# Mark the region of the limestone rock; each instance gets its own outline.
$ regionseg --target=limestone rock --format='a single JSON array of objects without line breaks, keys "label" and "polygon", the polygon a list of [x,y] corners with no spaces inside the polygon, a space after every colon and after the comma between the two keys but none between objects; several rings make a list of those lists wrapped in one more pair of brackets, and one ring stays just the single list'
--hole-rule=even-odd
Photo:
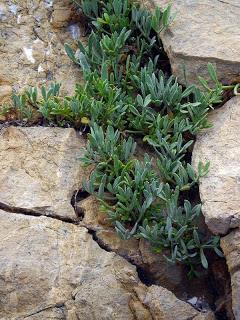
[{"label": "limestone rock", "polygon": [[37,127],[22,128],[20,127],[8,127],[0,131],[0,202],[11,207],[33,210],[41,214],[73,219],[77,219],[74,209],[71,205],[71,199],[75,191],[79,189],[82,185],[82,181],[87,178],[86,170],[82,168],[79,159],[83,155],[84,140],[72,129]]},{"label": "limestone rock", "polygon": [[206,320],[214,320],[215,318],[212,312],[203,313],[199,313],[198,311],[188,304],[176,298],[176,297],[173,293],[162,287],[157,286],[153,286],[149,287],[147,292],[145,296],[139,294],[139,298],[143,300],[142,301],[149,309],[151,313],[153,320],[187,320],[191,319],[195,320],[199,319]]},{"label": "limestone rock", "polygon": [[96,319],[103,320],[111,319],[124,320],[133,320],[134,318],[129,306],[130,301],[133,295],[132,289],[138,285],[139,281],[134,267],[114,253],[109,253],[101,249],[88,233],[86,229],[72,224],[62,222],[58,220],[45,217],[33,217],[0,211],[1,240],[0,245],[0,277],[1,281],[0,292],[0,319],[22,319],[26,317],[30,319],[87,319],[92,320]]},{"label": "limestone rock", "polygon": [[8,98],[11,96],[12,92],[12,87],[9,85],[0,85],[0,103],[2,104],[6,102],[7,102]]},{"label": "limestone rock", "polygon": [[240,303],[239,305],[240,297],[240,231],[237,227],[237,229],[231,232],[221,240],[221,246],[225,255],[227,262],[230,274],[231,274],[232,298],[232,306],[235,317],[236,320],[240,320]]},{"label": "limestone rock", "polygon": [[33,320],[48,319],[75,320],[79,319],[100,320],[155,320],[190,319],[201,314],[188,304],[179,300],[168,290],[155,286],[148,288],[139,281],[135,268],[125,260],[113,253],[107,252],[99,247],[88,232],[86,228],[47,217],[35,217],[0,211],[0,284],[0,319],[15,320],[29,319]]},{"label": "limestone rock", "polygon": [[[177,15],[167,31],[163,32],[162,37],[164,48],[169,57],[173,73],[183,83],[185,83],[184,68],[186,72],[187,83],[198,83],[197,76],[200,75],[205,77],[208,75],[206,66],[208,62],[212,62],[217,68],[220,80],[226,83],[230,83],[234,81],[240,81],[240,33],[239,28],[240,6],[239,0],[230,0],[226,1],[214,0],[203,0],[199,1],[187,0],[174,0],[172,3],[172,13]],[[167,0],[141,0],[145,4],[152,5],[152,8],[156,6],[164,7],[170,2]]]},{"label": "limestone rock", "polygon": [[[71,0],[50,0],[15,1],[2,0],[0,7],[0,16],[1,30],[3,30],[0,35],[0,85],[9,86],[15,91],[23,90],[25,87],[47,85],[52,82],[56,81],[62,83],[62,94],[69,94],[73,92],[75,85],[81,78],[81,74],[79,68],[72,63],[65,53],[64,44],[67,42],[71,44],[80,39],[81,34],[79,25],[71,15]],[[72,25],[78,30],[78,32],[73,32]],[[0,87],[0,99],[2,90]],[[12,92],[8,90],[9,96]],[[55,27],[62,27],[61,29]]]},{"label": "limestone rock", "polygon": [[209,228],[214,234],[226,234],[230,228],[234,228],[240,225],[240,209],[239,205],[240,199],[240,186],[239,182],[240,170],[240,154],[239,139],[240,97],[234,97],[221,108],[212,112],[208,119],[212,122],[213,127],[198,135],[196,145],[195,143],[193,154],[193,165],[197,168],[199,161],[205,162],[210,161],[210,169],[208,175],[202,178],[200,184],[200,194],[203,206],[202,210]]}]

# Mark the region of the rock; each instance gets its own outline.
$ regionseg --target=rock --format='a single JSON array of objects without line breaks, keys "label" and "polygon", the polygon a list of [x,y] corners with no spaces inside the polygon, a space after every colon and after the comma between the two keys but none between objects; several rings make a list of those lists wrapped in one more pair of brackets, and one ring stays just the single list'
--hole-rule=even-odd
[{"label": "rock", "polygon": [[[74,44],[75,40],[79,39],[81,32],[78,33],[78,39],[75,36],[68,27],[73,23],[78,24],[75,19],[72,22],[71,5],[71,0],[49,0],[15,1],[16,4],[7,0],[2,0],[0,8],[0,19],[2,30],[0,40],[0,85],[7,84],[14,91],[24,90],[27,86],[35,86],[48,85],[54,81],[62,83],[62,94],[70,94],[74,92],[75,83],[81,81],[81,73],[79,68],[72,63],[65,53],[64,43]],[[8,87],[7,93],[11,96],[11,91]],[[0,90],[0,100],[1,98],[1,88]],[[61,29],[55,27],[62,27]]]},{"label": "rock", "polygon": [[209,119],[212,123],[213,127],[198,135],[196,143],[194,147],[192,162],[197,171],[199,161],[205,163],[210,160],[210,169],[208,175],[202,178],[200,182],[200,195],[203,206],[202,211],[205,217],[206,223],[211,231],[216,234],[226,234],[231,228],[235,228],[240,225],[240,210],[239,206],[240,198],[240,186],[239,182],[240,170],[239,162],[240,156],[240,149],[238,141],[240,112],[240,97],[234,97],[221,108],[214,111],[210,114]]},{"label": "rock", "polygon": [[[11,213],[0,210],[0,233],[1,237],[0,248],[0,319],[19,320],[27,318],[31,320],[49,319],[74,320],[80,319],[99,320],[154,320],[188,319],[202,315],[188,304],[179,300],[168,290],[156,286],[146,287],[138,279],[135,267],[116,254],[107,252],[99,247],[88,232],[86,228],[47,217],[35,217],[22,214]],[[214,318],[207,318],[202,313],[204,320]]]},{"label": "rock", "polygon": [[[231,83],[234,81],[240,82],[240,36],[239,27],[240,5],[239,0],[230,0],[226,1],[214,0],[206,0],[198,1],[188,0],[184,1],[180,0],[176,0],[172,2],[172,15],[176,13],[176,17],[169,27],[161,36],[164,48],[170,60],[173,74],[178,77],[179,81],[185,84],[184,69],[188,83],[198,83],[198,76],[208,77],[206,65],[211,62],[217,67],[219,79],[225,83]],[[158,6],[165,7],[169,4],[169,0],[142,0],[143,3],[153,7]]]},{"label": "rock", "polygon": [[55,28],[59,28],[66,27],[69,23],[69,21],[71,21],[72,14],[71,5],[69,1],[70,0],[55,0],[54,3],[54,9],[51,18],[51,25]]},{"label": "rock", "polygon": [[139,296],[140,300],[148,307],[151,313],[153,320],[187,320],[191,319],[196,320],[200,319],[205,320],[214,320],[215,318],[212,312],[203,313],[199,313],[198,311],[188,304],[176,298],[176,297],[173,293],[162,287],[157,286],[153,285],[153,286],[149,287],[145,296],[141,293],[140,295],[137,288],[136,291]]},{"label": "rock", "polygon": [[237,228],[236,230],[232,231],[226,236],[221,239],[221,246],[222,248],[227,261],[229,271],[231,275],[232,297],[232,306],[235,317],[236,320],[240,320],[240,303],[239,305],[240,297],[240,230]]},{"label": "rock", "polygon": [[8,85],[0,85],[0,103],[2,104],[8,101],[8,98],[11,96],[12,92],[12,87]]},{"label": "rock", "polygon": [[103,213],[100,209],[100,202],[93,196],[89,196],[84,199],[76,203],[75,209],[79,216],[82,216],[82,225],[83,225],[92,230],[96,231],[96,230],[104,228],[105,226],[108,227],[112,228],[112,225],[110,221],[107,217],[105,213]]},{"label": "rock", "polygon": [[87,174],[86,170],[82,168],[79,159],[83,155],[84,140],[76,133],[74,129],[70,129],[43,127],[31,127],[27,128],[15,127],[8,127],[0,131],[0,203],[9,206],[10,210],[16,208],[23,210],[31,210],[40,214],[54,216],[69,219],[77,219],[74,209],[71,205],[71,199],[75,191],[82,187],[82,181],[87,178]]},{"label": "rock", "polygon": [[[135,319],[129,306],[131,299],[137,300],[132,289],[140,284],[134,267],[114,253],[108,253],[100,248],[85,228],[46,217],[33,217],[20,214],[8,213],[0,210],[1,241],[0,246],[0,319],[7,319],[56,319],[75,319],[104,320],[111,319],[131,320]],[[145,313],[149,313],[146,308]]]}]

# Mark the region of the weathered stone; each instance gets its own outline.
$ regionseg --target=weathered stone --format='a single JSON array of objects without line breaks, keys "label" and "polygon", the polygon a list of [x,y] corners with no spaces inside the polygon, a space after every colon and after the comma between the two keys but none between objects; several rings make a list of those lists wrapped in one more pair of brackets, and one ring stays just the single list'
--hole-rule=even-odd
[{"label": "weathered stone", "polygon": [[134,320],[133,314],[129,306],[131,298],[136,299],[135,295],[132,291],[134,287],[140,284],[134,267],[114,253],[109,253],[101,249],[88,233],[85,228],[46,217],[32,217],[19,214],[9,213],[0,210],[0,235],[1,239],[0,246],[0,319],[22,319],[26,317],[30,319],[94,319],[105,320],[109,319]]},{"label": "weathered stone", "polygon": [[13,127],[8,127],[0,131],[0,202],[8,206],[13,207],[33,210],[41,214],[73,219],[77,219],[74,209],[71,205],[71,199],[75,191],[81,187],[83,179],[87,177],[86,170],[81,167],[79,158],[83,155],[84,140],[72,129],[33,127],[29,128]]},{"label": "weathered stone", "polygon": [[232,297],[232,306],[235,317],[236,320],[240,320],[240,303],[239,305],[240,297],[240,230],[238,229],[235,230],[231,232],[221,240],[221,246],[223,250],[224,254],[226,258],[230,274],[231,274]]},{"label": "weathered stone", "polygon": [[139,281],[135,268],[124,259],[113,253],[107,252],[99,247],[88,232],[86,228],[47,217],[35,217],[0,211],[0,314],[0,318],[4,320],[19,320],[27,318],[31,320],[44,319],[78,320],[76,319],[103,320],[113,319],[120,320],[155,320],[187,319],[201,314],[188,304],[179,300],[167,290],[156,286],[148,288]]},{"label": "weathered stone", "polygon": [[[239,28],[240,6],[239,0],[230,0],[226,1],[216,0],[204,0],[200,1],[188,0],[176,0],[172,2],[172,14],[176,13],[176,17],[169,27],[167,31],[163,32],[161,36],[165,50],[169,57],[173,74],[178,77],[179,81],[185,83],[184,69],[188,83],[198,82],[197,77],[199,75],[207,77],[207,63],[212,62],[217,68],[220,80],[226,83],[230,83],[234,81],[240,81],[240,33]],[[141,0],[145,4],[152,5],[152,8],[156,6],[165,7],[170,2],[167,0]]]},{"label": "weathered stone", "polygon": [[100,209],[100,202],[93,196],[88,196],[87,198],[76,203],[75,209],[79,216],[82,216],[82,224],[90,229],[95,231],[99,229],[106,227],[104,226],[112,228],[112,225],[110,221],[107,217],[105,213],[103,213]]},{"label": "weathered stone", "polygon": [[230,228],[234,228],[240,225],[240,209],[239,205],[240,199],[240,186],[239,182],[240,172],[240,155],[239,138],[240,98],[235,96],[221,108],[214,111],[210,114],[209,119],[212,123],[213,127],[198,135],[196,145],[195,143],[193,154],[193,164],[196,169],[200,161],[205,163],[210,160],[210,169],[208,175],[202,178],[200,182],[200,194],[203,206],[202,210],[209,228],[213,233],[220,234],[226,234]]},{"label": "weathered stone", "polygon": [[[66,42],[73,44],[75,40],[78,40],[81,34],[79,25],[72,19],[71,10],[71,0],[52,0],[12,1],[2,0],[0,8],[0,21],[1,25],[0,44],[0,85],[8,85],[15,91],[23,90],[25,87],[47,85],[54,81],[62,83],[62,94],[69,94],[73,92],[75,85],[81,78],[81,74],[79,68],[72,63],[65,53],[64,44]],[[72,23],[78,31],[73,33]],[[65,27],[61,29],[55,27]],[[11,94],[10,89],[7,94]]]},{"label": "weathered stone", "polygon": [[181,320],[197,319],[208,320],[214,320],[215,318],[212,312],[204,313],[200,314],[198,311],[188,304],[176,298],[174,294],[166,289],[158,286],[154,286],[149,287],[147,292],[145,296],[141,293],[140,295],[137,288],[136,291],[138,295],[139,293],[139,298],[149,309],[151,313],[153,320],[176,320],[174,319]]},{"label": "weathered stone", "polygon": [[0,103],[2,104],[8,101],[8,98],[11,96],[12,92],[12,87],[8,85],[0,85]]}]

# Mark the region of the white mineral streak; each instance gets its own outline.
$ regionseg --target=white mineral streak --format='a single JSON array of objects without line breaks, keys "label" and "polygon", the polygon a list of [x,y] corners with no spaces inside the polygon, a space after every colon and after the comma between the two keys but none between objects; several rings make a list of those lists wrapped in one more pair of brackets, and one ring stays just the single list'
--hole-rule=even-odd
[{"label": "white mineral streak", "polygon": [[32,48],[30,48],[24,47],[23,50],[25,54],[27,59],[32,63],[35,63],[35,60],[33,56],[33,52]]}]

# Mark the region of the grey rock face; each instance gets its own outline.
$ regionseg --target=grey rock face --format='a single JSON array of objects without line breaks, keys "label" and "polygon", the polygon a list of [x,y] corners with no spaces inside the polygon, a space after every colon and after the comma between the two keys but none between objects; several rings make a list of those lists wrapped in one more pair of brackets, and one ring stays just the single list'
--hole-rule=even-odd
[{"label": "grey rock face", "polygon": [[213,127],[198,135],[193,154],[193,165],[197,168],[199,161],[205,162],[210,161],[210,169],[208,175],[200,180],[200,194],[203,205],[202,210],[209,228],[214,234],[226,234],[231,229],[240,225],[240,186],[239,182],[240,172],[240,153],[239,140],[240,106],[240,97],[235,97],[228,102],[221,108],[212,112],[209,118],[213,125]]},{"label": "grey rock face", "polygon": [[[185,74],[188,83],[198,83],[197,76],[199,75],[207,77],[207,63],[212,62],[217,68],[220,80],[226,83],[230,83],[234,81],[240,81],[240,31],[239,27],[240,7],[240,2],[237,0],[219,1],[221,0],[202,0],[198,1],[192,0],[174,0],[172,3],[172,13],[176,14],[176,18],[166,31],[161,34],[164,48],[169,57],[173,74],[178,77],[179,81],[185,84]],[[163,8],[170,2],[167,0],[142,0],[142,4],[146,4],[152,8],[156,6]]]}]

